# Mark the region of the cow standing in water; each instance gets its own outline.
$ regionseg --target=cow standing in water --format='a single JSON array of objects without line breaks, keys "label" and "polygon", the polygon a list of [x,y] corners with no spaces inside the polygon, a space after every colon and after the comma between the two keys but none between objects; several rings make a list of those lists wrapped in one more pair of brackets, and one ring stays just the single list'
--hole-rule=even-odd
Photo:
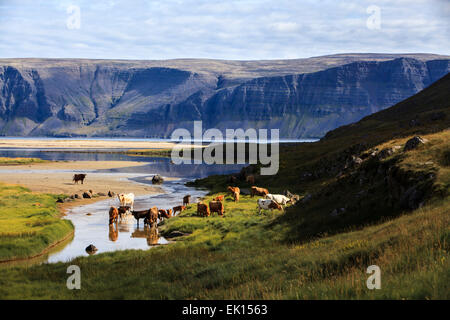
[{"label": "cow standing in water", "polygon": [[125,194],[121,193],[122,194],[118,194],[118,198],[120,203],[120,206],[125,207],[125,206],[129,206],[133,211],[134,207],[134,194],[132,193]]},{"label": "cow standing in water", "polygon": [[84,184],[84,179],[86,178],[86,174],[74,174],[73,178],[73,182],[76,184],[78,184],[78,181],[81,181],[81,184]]},{"label": "cow standing in water", "polygon": [[109,225],[111,225],[118,222],[119,213],[117,208],[113,207],[111,207],[109,211]]}]

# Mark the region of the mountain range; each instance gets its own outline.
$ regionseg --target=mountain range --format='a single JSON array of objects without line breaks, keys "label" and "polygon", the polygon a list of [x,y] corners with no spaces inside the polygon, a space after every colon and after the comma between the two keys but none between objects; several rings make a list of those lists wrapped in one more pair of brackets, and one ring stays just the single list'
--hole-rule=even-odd
[{"label": "mountain range", "polygon": [[158,61],[60,59],[0,59],[0,134],[6,136],[34,136],[169,137],[174,129],[182,127],[191,129],[193,120],[203,120],[203,128],[279,128],[281,138],[312,138],[321,137],[334,128],[355,122],[366,116],[391,106],[417,93],[450,72],[450,56],[423,54],[342,54],[304,59],[261,61],[238,61],[187,59]]}]

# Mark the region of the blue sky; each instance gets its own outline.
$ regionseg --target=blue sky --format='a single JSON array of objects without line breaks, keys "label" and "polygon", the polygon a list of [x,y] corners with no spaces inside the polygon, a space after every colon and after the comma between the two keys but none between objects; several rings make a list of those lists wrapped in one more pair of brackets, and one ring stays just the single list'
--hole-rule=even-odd
[{"label": "blue sky", "polygon": [[346,52],[431,53],[450,54],[450,0],[349,1],[323,0],[308,1],[282,0],[133,0],[125,1],[73,0],[46,1],[34,0],[0,0],[0,58],[24,57],[134,59],[210,58],[243,60],[299,58]]}]

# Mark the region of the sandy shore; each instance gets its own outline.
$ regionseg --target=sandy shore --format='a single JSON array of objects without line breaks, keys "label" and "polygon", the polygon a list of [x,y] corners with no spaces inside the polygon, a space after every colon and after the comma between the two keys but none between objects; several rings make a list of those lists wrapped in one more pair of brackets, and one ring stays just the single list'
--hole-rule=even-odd
[{"label": "sandy shore", "polygon": [[68,140],[58,139],[53,140],[51,139],[0,139],[0,148],[7,148],[50,149],[55,148],[78,149],[170,149],[177,144],[176,143],[168,142],[142,141],[129,141],[107,140],[86,140],[66,139]]},{"label": "sandy shore", "polygon": [[59,194],[63,193],[68,195],[76,193],[81,193],[87,190],[92,190],[96,193],[101,192],[106,193],[110,190],[119,193],[132,193],[139,195],[163,192],[161,188],[157,186],[147,185],[135,182],[128,179],[134,175],[123,173],[116,173],[112,174],[104,173],[96,173],[88,172],[84,185],[72,183],[73,171],[88,171],[100,169],[108,169],[143,165],[143,162],[121,161],[69,161],[67,162],[56,162],[11,166],[0,166],[0,181],[10,184],[18,184],[26,187],[36,192],[52,193]]}]

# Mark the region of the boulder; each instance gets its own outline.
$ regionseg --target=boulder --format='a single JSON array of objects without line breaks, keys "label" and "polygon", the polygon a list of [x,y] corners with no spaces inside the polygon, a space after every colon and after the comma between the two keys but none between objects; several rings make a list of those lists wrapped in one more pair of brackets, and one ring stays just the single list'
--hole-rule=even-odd
[{"label": "boulder", "polygon": [[115,195],[115,193],[111,191],[108,191],[108,196],[110,197],[114,197]]},{"label": "boulder", "polygon": [[152,179],[152,184],[162,184],[164,181],[164,179],[159,175],[154,175]]},{"label": "boulder", "polygon": [[82,196],[83,198],[88,199],[92,198],[92,194],[89,192],[84,192]]},{"label": "boulder", "polygon": [[91,244],[87,247],[85,248],[87,249],[85,249],[87,253],[91,255],[96,253],[99,250],[92,244]]},{"label": "boulder", "polygon": [[84,197],[80,194],[74,194],[74,198],[77,199],[81,199]]},{"label": "boulder", "polygon": [[428,141],[425,139],[420,138],[422,137],[416,136],[407,141],[404,147],[403,151],[407,151],[415,149],[421,145],[425,144]]},{"label": "boulder", "polygon": [[393,148],[386,148],[382,149],[378,154],[378,158],[381,159],[379,160],[384,159],[392,155],[395,151],[395,149]]}]

